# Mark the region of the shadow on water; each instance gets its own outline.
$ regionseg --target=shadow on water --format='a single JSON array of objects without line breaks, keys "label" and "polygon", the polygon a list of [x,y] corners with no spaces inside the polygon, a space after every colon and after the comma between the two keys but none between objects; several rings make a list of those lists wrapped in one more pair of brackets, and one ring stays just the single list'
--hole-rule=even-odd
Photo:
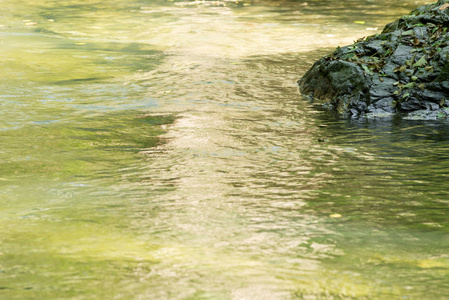
[{"label": "shadow on water", "polygon": [[[449,273],[448,258],[443,249],[449,246],[448,231],[448,194],[445,188],[449,166],[447,151],[449,123],[442,121],[410,121],[397,118],[390,118],[347,120],[323,110],[318,116],[321,146],[329,152],[339,151],[338,160],[328,169],[319,163],[314,166],[328,173],[329,180],[325,180],[313,199],[308,200],[303,209],[313,215],[328,216],[328,227],[334,230],[334,234],[321,236],[316,240],[335,243],[342,253],[322,261],[336,268],[339,275],[356,270],[360,279],[374,276],[372,285],[376,287],[377,292],[367,295],[368,298],[382,298],[394,297],[398,293],[402,295],[414,295],[431,283],[447,289],[445,281]],[[402,291],[393,291],[390,286],[398,284],[404,277],[408,278],[408,287],[404,286]],[[427,291],[422,297],[440,298],[440,291]]]},{"label": "shadow on water", "polygon": [[59,81],[54,82],[54,84],[67,85],[71,84],[75,84],[89,82],[99,82],[102,80],[107,80],[112,78],[96,77],[92,77],[90,78],[86,78],[74,79]]},{"label": "shadow on water", "polygon": [[[382,299],[402,295],[420,295],[431,282],[445,289],[449,266],[444,249],[449,246],[448,231],[448,195],[446,188],[449,165],[447,152],[449,123],[445,121],[411,121],[398,118],[375,118],[345,119],[316,105],[306,106],[307,100],[298,98],[296,105],[279,86],[283,71],[298,60],[287,56],[258,57],[247,61],[248,69],[257,69],[255,73],[261,76],[255,82],[261,82],[267,95],[273,95],[280,110],[273,109],[268,117],[258,120],[253,118],[252,123],[272,123],[263,130],[255,130],[252,139],[257,139],[256,135],[273,133],[271,142],[276,146],[266,147],[273,161],[266,165],[266,169],[252,170],[246,184],[241,181],[234,186],[242,190],[234,193],[247,199],[246,203],[263,224],[255,225],[259,232],[269,232],[275,227],[277,233],[283,236],[294,235],[296,240],[308,238],[296,251],[302,257],[316,258],[343,280],[339,282],[325,279],[328,289],[320,295],[317,288],[313,293],[306,286],[296,294],[299,298],[319,296],[348,298],[350,294],[340,294],[332,288],[333,283],[343,287],[345,280],[355,280],[353,292],[356,298]],[[304,231],[293,229],[297,218],[310,218],[301,225],[308,224],[307,230],[311,235],[304,235]],[[319,221],[320,233],[312,226],[315,216]],[[399,287],[403,278],[408,278],[408,286]],[[236,90],[236,94],[251,96],[247,91]],[[435,298],[442,297],[439,290],[430,294]],[[281,220],[287,220],[288,227],[283,229]],[[261,70],[269,70],[270,76],[266,76]],[[282,70],[279,77],[274,70]],[[277,130],[279,122],[284,124]],[[278,221],[269,223],[270,218]]]}]

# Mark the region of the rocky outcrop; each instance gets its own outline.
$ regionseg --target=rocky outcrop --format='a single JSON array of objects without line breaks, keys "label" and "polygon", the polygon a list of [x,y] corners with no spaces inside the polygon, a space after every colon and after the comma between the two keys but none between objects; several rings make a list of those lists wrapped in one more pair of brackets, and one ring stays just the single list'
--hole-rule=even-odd
[{"label": "rocky outcrop", "polygon": [[425,119],[446,118],[449,113],[449,0],[441,0],[436,3],[420,7],[392,23],[388,24],[380,34],[361,39],[353,45],[337,48],[335,52],[320,59],[312,67],[298,82],[301,93],[324,102],[326,106],[348,116],[374,115],[379,116],[399,113],[405,118]]}]

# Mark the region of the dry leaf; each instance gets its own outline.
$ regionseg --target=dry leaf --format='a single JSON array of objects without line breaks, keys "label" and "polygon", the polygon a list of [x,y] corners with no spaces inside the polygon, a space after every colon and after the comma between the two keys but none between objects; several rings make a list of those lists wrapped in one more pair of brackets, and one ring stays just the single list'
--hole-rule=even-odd
[{"label": "dry leaf", "polygon": [[337,213],[333,213],[335,214],[332,214],[328,217],[334,218],[338,218],[342,217],[342,215]]},{"label": "dry leaf", "polygon": [[444,3],[446,4],[441,5],[439,9],[439,11],[442,11],[448,8],[449,7],[449,3]]}]

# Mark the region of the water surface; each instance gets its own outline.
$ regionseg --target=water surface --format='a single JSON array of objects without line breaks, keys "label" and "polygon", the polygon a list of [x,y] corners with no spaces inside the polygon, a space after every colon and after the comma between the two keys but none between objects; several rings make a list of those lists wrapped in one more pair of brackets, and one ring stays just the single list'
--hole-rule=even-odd
[{"label": "water surface", "polygon": [[448,149],[449,123],[445,121],[406,121],[393,118],[346,120],[325,111],[300,96],[294,83],[319,57],[358,38],[379,32],[385,24],[427,1],[369,1],[247,2],[243,7],[234,3],[143,1],[1,1],[0,26],[0,298],[11,299],[445,299],[449,293]]}]

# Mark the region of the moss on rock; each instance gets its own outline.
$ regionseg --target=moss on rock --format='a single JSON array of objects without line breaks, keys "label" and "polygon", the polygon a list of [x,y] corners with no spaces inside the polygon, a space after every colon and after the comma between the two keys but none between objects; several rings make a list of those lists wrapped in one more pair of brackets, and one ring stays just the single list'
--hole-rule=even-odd
[{"label": "moss on rock", "polygon": [[326,106],[348,116],[379,115],[398,113],[405,117],[409,115],[418,116],[428,119],[447,117],[447,108],[449,104],[449,66],[449,0],[441,0],[436,3],[420,7],[409,14],[387,25],[381,33],[362,39],[351,45],[336,49],[333,53],[320,59],[312,67],[298,82],[301,93],[311,96],[324,102]]}]

